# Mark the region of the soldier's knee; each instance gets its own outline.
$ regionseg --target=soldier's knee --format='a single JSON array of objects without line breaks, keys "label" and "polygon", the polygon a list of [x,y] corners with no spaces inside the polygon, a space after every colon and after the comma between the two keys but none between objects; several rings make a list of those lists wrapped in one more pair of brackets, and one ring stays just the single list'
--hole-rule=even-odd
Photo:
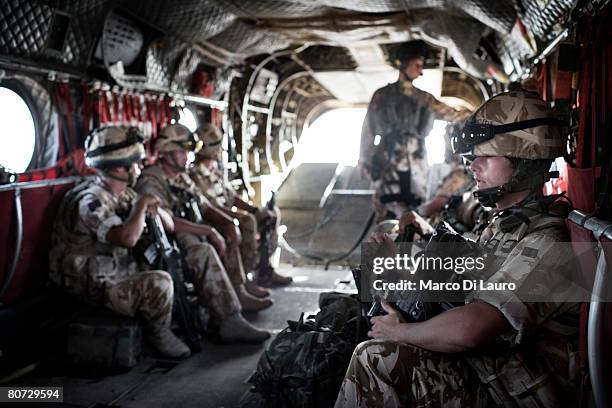
[{"label": "soldier's knee", "polygon": [[154,270],[150,271],[142,272],[141,275],[142,277],[150,282],[150,285],[158,288],[165,292],[172,294],[173,286],[173,281],[171,276],[168,272],[161,270]]},{"label": "soldier's knee", "polygon": [[386,354],[394,351],[398,348],[395,344],[388,342],[379,340],[371,339],[358,344],[353,353],[353,358],[357,358],[361,361],[369,361],[373,356],[377,355]]}]

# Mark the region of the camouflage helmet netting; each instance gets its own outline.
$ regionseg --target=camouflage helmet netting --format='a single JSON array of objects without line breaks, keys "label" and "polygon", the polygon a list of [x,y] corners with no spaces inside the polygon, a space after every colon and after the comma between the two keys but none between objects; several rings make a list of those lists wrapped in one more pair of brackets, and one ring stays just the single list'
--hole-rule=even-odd
[{"label": "camouflage helmet netting", "polygon": [[[562,128],[557,126],[545,125],[499,134],[492,139],[475,146],[472,153],[476,156],[502,156],[519,158],[531,160],[544,159],[553,159],[563,154],[565,143],[562,132]],[[507,124],[527,120],[554,116],[548,104],[535,93],[518,90],[499,94],[484,103],[473,115],[474,122],[496,125]]]},{"label": "camouflage helmet netting", "polygon": [[202,126],[196,131],[200,139],[203,143],[203,148],[196,154],[202,158],[215,158],[216,153],[222,148],[221,144],[223,135],[220,129],[213,125],[209,123]]},{"label": "camouflage helmet netting", "polygon": [[110,126],[94,130],[87,138],[85,142],[86,153],[85,154],[85,165],[100,169],[106,169],[125,166],[129,166],[132,163],[143,159],[147,156],[143,145],[144,137],[137,128],[116,127]]}]

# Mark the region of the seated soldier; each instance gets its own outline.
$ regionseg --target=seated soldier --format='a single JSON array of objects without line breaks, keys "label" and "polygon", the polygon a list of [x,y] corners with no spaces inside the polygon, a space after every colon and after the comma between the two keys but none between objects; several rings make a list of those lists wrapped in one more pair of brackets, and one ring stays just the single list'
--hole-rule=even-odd
[{"label": "seated soldier", "polygon": [[[196,131],[203,143],[203,148],[197,152],[195,161],[189,172],[192,179],[212,204],[230,216],[238,219],[242,236],[240,247],[245,270],[249,272],[256,270],[260,259],[257,242],[257,233],[266,233],[265,223],[270,223],[268,242],[267,248],[259,248],[260,251],[268,251],[268,259],[276,249],[278,242],[278,228],[280,224],[280,210],[276,206],[273,212],[264,207],[258,208],[249,204],[236,195],[233,189],[226,182],[218,167],[218,163],[221,159],[222,147],[221,149],[222,134],[219,129],[210,124],[205,124]],[[260,266],[259,270],[267,275],[257,277],[262,284],[286,285],[292,283],[292,278],[278,274],[274,269]]]},{"label": "seated soldier", "polygon": [[68,192],[64,198],[54,225],[53,246],[50,255],[50,279],[57,285],[91,304],[103,306],[119,314],[142,317],[147,341],[164,356],[174,358],[187,357],[190,353],[189,348],[171,332],[170,327],[173,301],[173,281],[166,271],[139,271],[135,259],[131,256],[130,249],[135,246],[143,231],[146,212],[159,214],[166,230],[172,231],[174,227],[171,216],[159,207],[160,199],[150,194],[139,195],[131,188],[140,172],[139,163],[145,156],[142,136],[136,128],[105,127],[93,132],[86,140],[86,164],[97,169],[97,176],[93,179],[87,179]]},{"label": "seated soldier", "polygon": [[[527,302],[520,299],[510,290],[472,291],[464,305],[441,313],[424,322],[406,323],[399,312],[383,301],[387,315],[372,318],[371,340],[360,344],[354,352],[335,407],[478,406],[486,407],[491,405],[549,407],[574,404],[576,332],[576,304],[568,301]],[[574,265],[560,261],[562,248],[554,243],[568,240],[564,219],[570,210],[554,197],[542,197],[542,185],[550,176],[549,169],[553,159],[562,154],[564,144],[558,123],[554,122],[549,106],[535,94],[521,91],[498,94],[477,109],[454,146],[471,161],[469,168],[474,174],[478,189],[476,195],[484,206],[495,206],[496,216],[480,237],[480,244],[503,258],[503,264],[492,270],[488,282],[515,282],[517,287],[536,278],[554,287],[563,277],[563,271],[571,271]],[[498,125],[511,124],[504,129]],[[379,242],[388,240],[379,236]]]},{"label": "seated soldier", "polygon": [[[196,150],[193,134],[183,125],[175,124],[162,129],[155,146],[160,155],[158,164],[145,168],[137,183],[136,190],[143,193],[152,193],[160,198],[162,208],[174,213],[173,219],[177,238],[182,249],[186,251],[187,262],[196,273],[208,274],[205,269],[214,270],[223,275],[228,275],[234,288],[231,292],[236,294],[244,311],[256,311],[272,306],[272,299],[257,297],[266,295],[266,291],[254,284],[246,285],[246,279],[239,251],[240,235],[232,219],[213,207],[201,193],[186,173],[188,150]],[[182,213],[185,206],[191,200],[195,201],[190,208],[190,214]],[[202,223],[205,221],[210,222],[221,230],[223,236],[213,227]],[[203,241],[204,236],[209,243]],[[224,258],[225,262],[219,260]]]}]

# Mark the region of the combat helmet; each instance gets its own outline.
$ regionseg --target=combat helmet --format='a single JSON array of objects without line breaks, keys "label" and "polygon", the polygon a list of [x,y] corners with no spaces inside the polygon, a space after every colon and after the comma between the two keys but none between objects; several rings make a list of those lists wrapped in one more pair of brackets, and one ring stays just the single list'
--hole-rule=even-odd
[{"label": "combat helmet", "polygon": [[162,154],[168,152],[179,150],[183,150],[187,151],[196,152],[200,150],[202,146],[202,143],[196,134],[192,132],[185,126],[177,123],[162,128],[155,145],[157,151]]},{"label": "combat helmet", "polygon": [[109,126],[94,130],[87,138],[85,142],[85,165],[105,171],[113,168],[130,166],[134,162],[144,159],[146,155],[143,143],[145,139],[144,135],[135,127],[119,127]]},{"label": "combat helmet", "polygon": [[510,181],[501,186],[478,190],[474,194],[484,206],[492,206],[507,193],[528,190],[534,192],[541,188],[543,183],[553,177],[558,176],[556,172],[549,172],[552,161],[563,154],[565,143],[562,131],[566,123],[555,118],[547,103],[540,98],[536,93],[523,90],[516,90],[496,95],[481,105],[467,121],[462,130],[454,134],[452,138],[453,150],[469,161],[479,156],[505,156],[513,162],[514,170]]},{"label": "combat helmet", "polygon": [[202,147],[197,154],[198,157],[205,159],[212,159],[216,158],[216,154],[221,150],[222,146],[221,147],[223,136],[221,130],[215,126],[209,123],[207,123],[199,127],[196,131],[198,136],[202,142]]}]

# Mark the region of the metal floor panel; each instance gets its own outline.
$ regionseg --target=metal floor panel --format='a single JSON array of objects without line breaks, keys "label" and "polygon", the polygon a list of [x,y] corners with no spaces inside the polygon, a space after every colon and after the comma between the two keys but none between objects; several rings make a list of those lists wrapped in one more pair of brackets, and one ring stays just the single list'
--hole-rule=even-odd
[{"label": "metal floor panel", "polygon": [[[246,381],[255,368],[265,345],[223,345],[206,342],[201,352],[175,365],[174,362],[146,358],[130,371],[120,375],[80,377],[63,374],[60,367],[48,367],[16,381],[14,385],[42,386],[47,385],[64,386],[64,403],[82,407],[108,406],[140,408],[149,407],[235,407],[250,387]],[[317,310],[319,293],[334,289],[340,281],[346,279],[351,273],[346,269],[331,269],[325,272],[322,268],[281,266],[280,272],[294,277],[294,283],[290,286],[271,290],[275,303],[271,308],[256,314],[247,314],[247,319],[256,325],[277,332],[285,328],[287,320],[297,320],[302,311],[313,312]]]}]

